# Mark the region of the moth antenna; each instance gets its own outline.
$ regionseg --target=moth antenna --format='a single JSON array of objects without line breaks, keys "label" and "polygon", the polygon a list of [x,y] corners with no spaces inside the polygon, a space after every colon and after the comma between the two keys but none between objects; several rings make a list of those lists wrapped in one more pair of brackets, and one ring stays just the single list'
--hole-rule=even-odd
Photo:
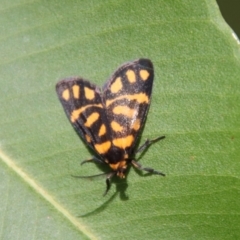
[{"label": "moth antenna", "polygon": [[70,175],[75,178],[80,178],[85,179],[83,178],[88,179],[94,179],[99,177],[106,176],[106,178],[109,173],[100,173],[102,174],[98,174],[89,176],[82,176]]}]

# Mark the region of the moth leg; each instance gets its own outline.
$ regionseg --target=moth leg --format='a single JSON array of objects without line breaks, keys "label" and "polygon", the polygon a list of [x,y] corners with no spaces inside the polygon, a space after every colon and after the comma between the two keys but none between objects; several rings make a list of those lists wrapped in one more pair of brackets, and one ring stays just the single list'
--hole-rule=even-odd
[{"label": "moth leg", "polygon": [[154,174],[156,174],[160,175],[165,176],[165,174],[161,172],[155,170],[151,168],[146,167],[142,167],[142,165],[134,160],[132,160],[131,163],[135,168],[146,171],[147,172]]},{"label": "moth leg", "polygon": [[93,158],[82,161],[81,164],[82,165],[86,163],[93,162],[97,163],[101,163],[102,165],[103,161],[102,160],[95,157],[93,157]]},{"label": "moth leg", "polygon": [[116,174],[116,172],[113,172],[109,173],[106,177],[106,189],[103,195],[104,196],[107,194],[110,189],[111,185],[110,181],[112,177]]},{"label": "moth leg", "polygon": [[165,138],[165,136],[161,136],[157,138],[151,140],[147,139],[144,144],[137,149],[135,153],[136,154],[143,151],[145,149],[151,145],[151,144],[156,142]]}]

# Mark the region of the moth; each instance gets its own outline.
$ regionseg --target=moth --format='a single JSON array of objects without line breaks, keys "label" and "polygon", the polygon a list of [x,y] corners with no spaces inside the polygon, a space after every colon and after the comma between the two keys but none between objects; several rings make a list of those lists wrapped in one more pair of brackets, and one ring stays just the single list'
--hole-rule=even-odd
[{"label": "moth", "polygon": [[[83,161],[82,164],[88,162],[94,162],[107,164],[111,170],[109,173],[104,173],[106,176],[106,189],[104,195],[109,191],[111,178],[115,175],[121,178],[125,178],[127,167],[131,165],[136,168],[146,171],[150,173],[165,176],[165,174],[151,168],[143,167],[140,163],[135,160],[135,155],[150,146],[153,143],[166,137],[162,136],[152,140],[147,139],[143,145],[136,149],[136,143],[140,133],[144,125],[150,104],[151,98],[154,75],[154,70],[152,62],[148,59],[141,58],[124,64],[117,69],[103,87],[101,88],[90,82],[80,77],[72,77],[64,79],[56,84],[56,92],[66,114],[70,122],[80,137],[97,155],[88,160]],[[87,177],[92,177],[102,175],[102,174]],[[75,176],[81,178],[86,176]]]}]

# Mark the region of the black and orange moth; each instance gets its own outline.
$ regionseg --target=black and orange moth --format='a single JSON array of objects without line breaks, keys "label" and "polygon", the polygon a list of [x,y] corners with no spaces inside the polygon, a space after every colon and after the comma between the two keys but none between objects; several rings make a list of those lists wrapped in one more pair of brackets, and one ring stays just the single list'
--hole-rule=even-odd
[{"label": "black and orange moth", "polygon": [[106,176],[106,194],[110,188],[110,180],[115,175],[121,178],[125,177],[127,167],[131,165],[139,169],[155,174],[165,176],[165,174],[150,168],[142,167],[140,163],[135,160],[135,155],[145,149],[154,142],[164,138],[166,136],[162,136],[152,140],[148,140],[136,150],[136,142],[144,125],[147,113],[150,105],[154,75],[154,70],[152,62],[148,59],[139,59],[124,64],[117,69],[103,87],[101,88],[80,77],[71,77],[63,80],[57,83],[56,89],[59,99],[70,122],[80,137],[88,146],[94,150],[97,156],[83,162],[98,162],[107,164],[111,170]]}]

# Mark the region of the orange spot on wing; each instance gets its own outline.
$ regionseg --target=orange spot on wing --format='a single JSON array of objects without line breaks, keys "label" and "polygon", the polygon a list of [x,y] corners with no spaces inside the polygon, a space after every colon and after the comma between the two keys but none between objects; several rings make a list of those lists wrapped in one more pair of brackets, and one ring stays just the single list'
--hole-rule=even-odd
[{"label": "orange spot on wing", "polygon": [[122,82],[120,77],[119,77],[112,83],[114,84],[112,84],[110,89],[112,93],[116,93],[120,91],[122,88]]},{"label": "orange spot on wing", "polygon": [[140,127],[140,121],[141,120],[137,119],[136,120],[132,122],[131,128],[132,128],[136,131],[138,131]]},{"label": "orange spot on wing", "polygon": [[80,87],[78,85],[74,85],[72,88],[73,92],[73,95],[75,99],[78,99],[80,96],[79,92],[80,94]]},{"label": "orange spot on wing", "polygon": [[111,128],[116,132],[121,132],[123,129],[123,127],[118,123],[116,121],[112,121],[111,124]]},{"label": "orange spot on wing", "polygon": [[86,134],[85,137],[86,141],[90,143],[91,141],[91,140],[90,136]]},{"label": "orange spot on wing", "polygon": [[102,124],[99,131],[98,135],[99,137],[103,136],[106,132],[106,126],[103,124]]},{"label": "orange spot on wing", "polygon": [[98,114],[100,113],[95,112],[91,114],[87,119],[87,120],[84,125],[87,127],[91,127],[93,123],[97,121],[98,120],[100,115]]},{"label": "orange spot on wing", "polygon": [[140,73],[139,73],[142,80],[146,81],[148,78],[150,74],[149,73],[147,70],[140,70]]},{"label": "orange spot on wing", "polygon": [[134,140],[134,137],[132,135],[128,135],[128,136],[120,138],[116,138],[112,140],[113,144],[114,145],[122,149],[124,149],[131,146]]},{"label": "orange spot on wing", "polygon": [[69,89],[65,89],[62,93],[62,98],[67,101],[68,101],[70,97],[70,94]]},{"label": "orange spot on wing", "polygon": [[124,106],[118,105],[120,106],[117,106],[113,108],[113,113],[115,114],[119,114],[117,115],[121,114],[130,118],[133,118],[137,113],[137,109],[133,109],[128,107],[129,106]]},{"label": "orange spot on wing", "polygon": [[85,97],[89,100],[90,100],[94,99],[95,95],[94,90],[91,89],[87,87],[84,87],[84,89]]},{"label": "orange spot on wing", "polygon": [[96,150],[99,154],[103,154],[107,152],[110,148],[111,146],[111,142],[109,141],[105,141],[107,142],[104,142],[100,144],[95,144],[94,146]]},{"label": "orange spot on wing", "polygon": [[126,73],[127,77],[129,82],[132,83],[136,82],[136,76],[133,70],[128,70]]}]

